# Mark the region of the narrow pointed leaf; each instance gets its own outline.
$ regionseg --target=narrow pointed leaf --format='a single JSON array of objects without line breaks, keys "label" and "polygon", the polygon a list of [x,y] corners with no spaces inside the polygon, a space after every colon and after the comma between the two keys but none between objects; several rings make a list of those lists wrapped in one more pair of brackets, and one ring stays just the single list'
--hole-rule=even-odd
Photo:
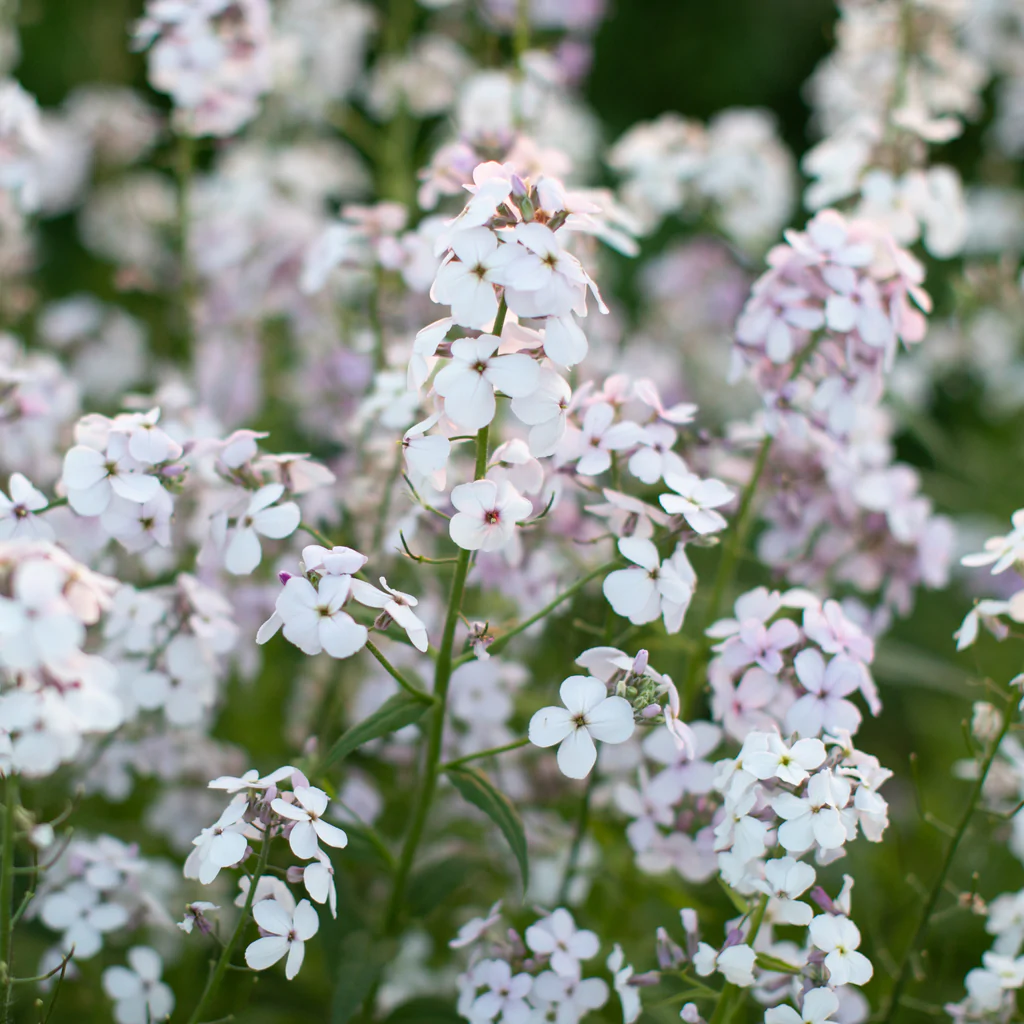
[{"label": "narrow pointed leaf", "polygon": [[452,783],[466,800],[484,812],[501,830],[518,862],[525,892],[529,878],[527,847],[524,827],[518,812],[506,796],[500,792],[483,772],[470,766],[449,767],[446,772]]},{"label": "narrow pointed leaf", "polygon": [[324,771],[366,743],[396,731],[419,720],[431,705],[402,691],[392,696],[374,713],[345,732],[330,749],[317,769]]}]

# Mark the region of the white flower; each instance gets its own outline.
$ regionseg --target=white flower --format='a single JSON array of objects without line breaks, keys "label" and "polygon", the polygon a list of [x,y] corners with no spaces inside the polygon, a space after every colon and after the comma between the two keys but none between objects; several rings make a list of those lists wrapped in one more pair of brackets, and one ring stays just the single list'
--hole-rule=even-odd
[{"label": "white flower", "polygon": [[814,918],[809,927],[809,937],[814,945],[826,954],[824,962],[829,972],[829,984],[836,987],[848,984],[865,985],[873,975],[873,968],[867,957],[857,951],[861,938],[859,931],[854,923],[844,916],[825,914]]},{"label": "white flower", "polygon": [[321,904],[327,903],[333,918],[337,918],[337,892],[334,880],[334,869],[329,857],[318,849],[316,859],[307,864],[303,870],[303,883],[307,892],[314,901]]},{"label": "white flower", "polygon": [[696,587],[696,578],[682,546],[678,546],[671,559],[660,560],[657,549],[652,541],[638,537],[626,537],[618,541],[619,552],[637,567],[612,571],[604,580],[602,590],[613,610],[637,625],[648,623],[662,616],[668,632],[678,632]]},{"label": "white flower", "polygon": [[[186,934],[191,934],[197,922],[205,922],[205,915],[213,911],[220,910],[219,906],[208,901],[193,901],[187,905],[184,918],[177,923],[177,927]],[[205,927],[211,927],[207,922]]]},{"label": "white flower", "polygon": [[817,843],[824,851],[841,848],[848,838],[846,825],[840,812],[848,803],[852,788],[849,780],[825,768],[810,778],[804,799],[786,791],[778,794],[772,799],[772,808],[785,821],[778,829],[778,842],[789,853],[803,853]]},{"label": "white flower", "polygon": [[582,676],[570,676],[561,684],[559,694],[565,707],[547,706],[534,714],[529,725],[529,741],[540,747],[549,747],[559,743],[557,761],[561,772],[569,778],[582,779],[589,774],[596,760],[595,739],[613,744],[623,742],[633,734],[635,726],[632,708],[628,701],[618,696],[608,696],[606,685],[593,678]]},{"label": "white flower", "polygon": [[865,670],[861,664],[843,655],[834,656],[827,664],[821,654],[812,648],[799,651],[794,660],[794,666],[799,681],[808,692],[797,700],[786,713],[786,729],[805,737],[817,736],[823,731],[832,732],[841,729],[855,734],[861,722],[861,713],[846,697],[860,688]]},{"label": "white flower", "polygon": [[[282,622],[284,636],[307,654],[314,655],[324,650],[333,658],[347,658],[365,646],[369,631],[342,609],[351,591],[352,578],[347,575],[321,576],[317,589],[304,577],[292,577],[286,583],[275,604],[276,613]],[[270,637],[262,635],[263,642]]]},{"label": "white flower", "polygon": [[508,962],[500,959],[489,959],[478,962],[473,968],[472,979],[475,986],[483,986],[487,990],[475,997],[467,1012],[468,1019],[475,1024],[500,1019],[507,1022],[526,1021],[530,1020],[530,1009],[525,1000],[533,988],[533,977],[524,971],[513,976]]},{"label": "white flower", "polygon": [[457,232],[452,236],[450,253],[437,272],[430,295],[434,302],[451,306],[452,319],[458,324],[470,328],[483,329],[493,324],[498,308],[498,301],[495,290],[498,275],[496,271],[508,262],[509,248],[500,244],[494,233],[485,227],[475,227]]},{"label": "white flower", "polygon": [[445,414],[455,423],[468,430],[478,430],[493,421],[496,409],[495,392],[499,391],[513,398],[524,398],[532,394],[538,383],[539,373],[537,364],[530,356],[518,353],[496,356],[501,340],[493,335],[485,334],[476,339],[461,339],[451,343],[452,361],[438,372],[434,380],[434,388],[444,399]]},{"label": "white flower", "polygon": [[724,975],[727,981],[739,987],[751,987],[754,983],[753,969],[756,959],[756,952],[747,944],[732,945],[719,952],[706,943],[701,942],[693,959],[695,969],[700,976],[707,976],[717,970]]},{"label": "white flower", "polygon": [[568,977],[552,971],[543,971],[535,980],[531,1001],[537,1008],[536,1019],[540,1021],[554,1021],[558,1024],[576,1024],[594,1010],[600,1009],[607,1001],[609,993],[607,983],[602,978],[590,978]]},{"label": "white flower", "polygon": [[1024,509],[1017,509],[1011,517],[1013,528],[1007,535],[989,538],[985,543],[983,552],[966,555],[961,558],[961,564],[970,567],[977,567],[992,564],[991,574],[998,574],[1003,572],[1015,563],[1024,559]]},{"label": "white flower", "polygon": [[719,480],[713,478],[703,479],[691,474],[681,476],[671,473],[665,477],[666,484],[677,494],[662,494],[659,499],[664,509],[671,514],[680,514],[697,533],[704,535],[724,529],[727,525],[726,519],[714,509],[729,503],[735,496],[734,492]]},{"label": "white flower", "polygon": [[334,848],[344,848],[349,841],[345,831],[321,819],[329,804],[328,794],[315,787],[295,786],[294,793],[296,804],[279,797],[272,801],[271,807],[280,816],[296,822],[289,835],[289,844],[293,852],[299,859],[308,860],[319,855],[318,838]]},{"label": "white flower", "polygon": [[533,510],[532,503],[518,493],[511,484],[504,480],[499,482],[485,479],[456,486],[451,493],[451,502],[458,511],[452,518],[449,525],[450,538],[460,547],[467,550],[497,551],[504,547],[513,537],[516,524],[530,515]]},{"label": "white flower", "polygon": [[571,446],[571,458],[577,458],[576,472],[584,476],[595,476],[607,471],[611,465],[611,453],[632,447],[642,439],[643,433],[638,424],[628,420],[615,422],[616,408],[608,402],[597,402],[587,407],[581,427],[565,439]]},{"label": "white flower", "polygon": [[248,575],[259,565],[262,555],[259,536],[277,539],[287,537],[298,527],[301,517],[298,505],[291,501],[274,506],[284,493],[284,484],[276,483],[263,486],[252,495],[245,511],[238,519],[235,531],[227,545],[224,558],[225,568],[231,573],[237,575]]},{"label": "white flower", "polygon": [[449,941],[449,947],[455,949],[462,948],[475,942],[486,933],[488,929],[501,919],[502,900],[498,900],[491,907],[485,918],[473,918],[461,926],[455,938]]},{"label": "white flower", "polygon": [[409,428],[404,434],[402,443],[403,455],[408,472],[417,486],[423,481],[427,481],[436,490],[443,490],[446,482],[446,466],[451,453],[451,441],[446,437],[439,434],[429,435],[425,432],[435,425],[440,418],[440,413],[436,413]]},{"label": "white flower", "polygon": [[548,367],[540,367],[538,381],[532,392],[527,396],[512,399],[510,406],[513,413],[520,421],[530,427],[528,442],[531,453],[536,458],[548,457],[555,452],[566,431],[567,413],[572,395],[570,386],[557,372]]},{"label": "white flower", "polygon": [[[796,899],[814,883],[816,876],[813,866],[787,856],[767,861],[765,865],[765,879],[753,882],[757,889],[775,898],[778,902],[773,907],[775,915],[773,919],[782,923],[806,926],[811,921],[813,914],[811,906]],[[744,758],[745,768],[748,761]]]},{"label": "white flower", "polygon": [[830,1017],[839,1009],[839,997],[829,988],[817,988],[809,991],[803,996],[803,1010],[799,1012],[792,1007],[785,1005],[768,1008],[765,1013],[765,1024],[830,1024]]},{"label": "white flower", "polygon": [[562,978],[579,978],[581,961],[587,960],[596,955],[599,949],[599,941],[595,933],[587,930],[578,930],[570,912],[563,908],[558,908],[549,915],[527,928],[524,935],[527,947],[536,953],[549,956],[552,970]]},{"label": "white flower", "polygon": [[810,771],[818,768],[827,758],[826,749],[820,740],[810,738],[798,740],[790,749],[777,733],[768,732],[767,737],[768,750],[759,749],[743,753],[743,768],[761,781],[775,777],[797,787],[808,778]]},{"label": "white flower", "polygon": [[85,881],[72,881],[64,889],[46,896],[41,904],[40,917],[44,924],[52,930],[62,932],[61,947],[66,952],[74,947],[76,959],[83,960],[93,957],[103,946],[103,934],[125,927],[130,917],[128,909],[119,903],[101,902],[100,893]]},{"label": "white flower", "polygon": [[[380,582],[384,592],[363,581],[352,580],[352,592],[356,600],[369,607],[379,608],[405,631],[414,647],[422,652],[427,651],[429,644],[426,626],[412,610],[418,603],[417,599],[413,596],[391,588],[384,577],[380,577]],[[387,628],[383,624],[378,624],[375,628]]]},{"label": "white flower", "polygon": [[9,485],[10,499],[0,491],[0,541],[25,539],[51,541],[55,537],[52,526],[32,513],[47,507],[48,502],[46,496],[36,489],[24,475],[18,472],[11,474]]},{"label": "white flower", "polygon": [[130,968],[115,966],[107,968],[102,975],[103,988],[115,1002],[114,1017],[118,1024],[145,1024],[166,1019],[174,1009],[175,999],[171,988],[160,980],[163,965],[160,955],[150,947],[136,946],[129,950],[127,956]]},{"label": "white flower", "polygon": [[307,899],[300,901],[292,914],[275,899],[266,899],[254,904],[252,909],[253,917],[262,931],[268,934],[250,944],[245,950],[245,961],[250,968],[258,971],[268,968],[287,955],[285,974],[288,980],[293,979],[301,968],[304,956],[304,943],[317,933],[319,925],[318,915]]},{"label": "white flower", "polygon": [[677,439],[676,431],[667,423],[655,422],[642,428],[641,447],[629,458],[628,467],[631,473],[644,483],[654,485],[664,477],[672,476],[676,477],[688,475],[688,469],[683,459],[672,449]]},{"label": "white flower", "polygon": [[642,1009],[638,987],[628,984],[634,972],[632,966],[624,963],[625,957],[620,946],[616,943],[612,952],[607,959],[608,970],[612,973],[614,987],[621,1001],[624,1024],[633,1024],[639,1016]]},{"label": "white flower", "polygon": [[204,829],[192,842],[195,849],[191,851],[184,865],[184,877],[197,879],[204,885],[209,884],[215,879],[222,868],[237,864],[244,858],[248,845],[244,832],[245,826],[242,820],[248,806],[245,800],[236,800],[228,806],[214,825]]},{"label": "white flower", "polygon": [[114,494],[127,500],[142,503],[151,499],[161,487],[160,479],[146,472],[150,467],[131,456],[128,447],[128,439],[123,433],[111,432],[104,452],[82,445],[74,445],[65,455],[62,476],[71,509],[84,516],[97,516],[105,510]]},{"label": "white flower", "polygon": [[208,788],[220,790],[233,794],[246,790],[265,790],[285,778],[295,773],[295,769],[289,765],[285,765],[264,777],[260,777],[256,769],[247,770],[241,777],[221,776],[208,783]]}]

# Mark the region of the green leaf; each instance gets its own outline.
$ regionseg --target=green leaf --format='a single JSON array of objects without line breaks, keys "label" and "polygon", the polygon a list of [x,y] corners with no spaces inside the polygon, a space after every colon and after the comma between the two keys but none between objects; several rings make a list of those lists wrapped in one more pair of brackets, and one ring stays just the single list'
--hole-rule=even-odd
[{"label": "green leaf", "polygon": [[763,953],[758,953],[756,957],[756,964],[766,970],[782,973],[797,974],[802,974],[802,968],[793,965],[779,958]]},{"label": "green leaf", "polygon": [[471,767],[459,766],[446,769],[446,773],[453,784],[467,801],[480,809],[497,824],[505,837],[519,865],[524,889],[528,886],[529,871],[526,838],[522,821],[516,809],[504,794],[499,791],[482,771]]},{"label": "green leaf", "polygon": [[417,721],[432,706],[428,702],[413,697],[402,690],[391,697],[374,713],[349,729],[336,741],[317,768],[322,772],[344,758],[365,743],[389,734]]},{"label": "green leaf", "polygon": [[419,997],[410,1000],[396,1007],[385,1019],[384,1024],[464,1024],[464,1019],[449,1002],[433,997]]},{"label": "green leaf", "polygon": [[463,884],[469,881],[476,866],[474,862],[461,857],[450,857],[425,866],[414,874],[409,884],[408,911],[411,917],[423,917],[443,902]]},{"label": "green leaf", "polygon": [[345,1024],[355,1016],[377,979],[382,969],[382,952],[374,943],[370,934],[366,930],[349,933],[343,940],[341,955],[335,976],[336,984],[330,1008],[330,1024]]}]

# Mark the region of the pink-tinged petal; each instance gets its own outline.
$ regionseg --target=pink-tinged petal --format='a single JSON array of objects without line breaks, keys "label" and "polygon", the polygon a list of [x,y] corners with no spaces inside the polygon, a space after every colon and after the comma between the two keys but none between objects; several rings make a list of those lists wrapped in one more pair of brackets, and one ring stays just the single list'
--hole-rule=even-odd
[{"label": "pink-tinged petal", "polygon": [[348,843],[348,838],[346,833],[341,829],[320,819],[313,821],[313,826],[316,833],[320,840],[329,846],[340,849],[346,847]]},{"label": "pink-tinged petal", "polygon": [[332,657],[341,659],[350,657],[365,646],[368,638],[368,631],[366,627],[357,623],[346,612],[336,612],[332,617],[319,620],[319,638],[325,651]]},{"label": "pink-tinged petal", "polygon": [[317,933],[319,926],[319,919],[315,910],[307,900],[304,899],[297,904],[293,917],[293,928],[298,938],[302,941],[307,941]]},{"label": "pink-tinged petal", "polygon": [[559,747],[556,758],[559,768],[566,777],[574,779],[583,779],[590,773],[596,761],[596,748],[587,728],[577,728],[564,739]]},{"label": "pink-tinged petal", "polygon": [[291,942],[286,962],[285,973],[286,979],[291,980],[295,977],[301,968],[304,958],[304,942],[296,940]]},{"label": "pink-tinged petal", "polygon": [[68,502],[72,509],[80,515],[88,517],[100,515],[110,504],[112,492],[108,478],[104,478],[90,487],[82,490],[68,488]]},{"label": "pink-tinged petal", "polygon": [[308,820],[309,816],[307,811],[302,807],[281,798],[276,798],[271,803],[272,810],[280,816],[289,820],[302,821]]},{"label": "pink-tinged petal", "polygon": [[292,917],[277,899],[264,899],[255,903],[252,910],[254,919],[259,927],[266,931],[279,936],[287,936],[292,929],[293,925]]},{"label": "pink-tinged petal", "polygon": [[[280,960],[288,953],[290,944],[287,939],[282,936],[273,935],[258,939],[252,943],[246,948],[245,955],[246,964],[253,970],[259,971],[269,968]],[[273,901],[265,900],[264,903]]]},{"label": "pink-tinged petal", "polygon": [[618,543],[618,548],[623,557],[651,573],[660,566],[660,560],[656,546],[649,540],[636,537],[621,538]]},{"label": "pink-tinged petal", "polygon": [[661,612],[661,603],[656,584],[642,568],[615,570],[604,579],[602,587],[603,593],[615,613],[628,619],[635,624],[642,624],[656,620]]},{"label": "pink-tinged petal", "polygon": [[794,666],[798,679],[805,689],[813,693],[820,693],[825,677],[825,663],[823,657],[818,651],[811,649],[806,649],[799,652],[794,659]]},{"label": "pink-tinged petal", "polygon": [[603,682],[588,676],[574,675],[565,679],[560,686],[559,695],[564,704],[572,716],[582,716],[587,715],[603,701],[607,698],[607,687]]},{"label": "pink-tinged petal", "polygon": [[69,449],[64,458],[62,478],[66,486],[70,489],[81,490],[88,489],[107,477],[106,460],[103,453],[82,445],[77,445]]},{"label": "pink-tinged petal", "polygon": [[239,863],[244,856],[247,848],[247,839],[239,832],[226,831],[217,836],[210,842],[209,847],[208,859],[219,867],[227,867]]},{"label": "pink-tinged petal", "polygon": [[299,785],[294,787],[294,794],[300,805],[306,809],[314,816],[320,816],[324,814],[329,804],[329,798],[324,791],[316,787]]},{"label": "pink-tinged petal", "polygon": [[541,709],[534,714],[530,721],[528,733],[530,742],[534,745],[544,748],[552,746],[564,740],[575,727],[572,713],[563,707],[550,706]]},{"label": "pink-tinged petal", "polygon": [[259,628],[256,635],[256,643],[261,645],[269,641],[281,628],[283,620],[276,610]]},{"label": "pink-tinged petal", "polygon": [[544,346],[545,354],[554,362],[567,367],[571,367],[581,362],[588,352],[588,344],[586,336],[571,314],[564,317],[556,318],[552,317],[545,321]]},{"label": "pink-tinged petal", "polygon": [[111,476],[109,482],[114,493],[127,500],[139,504],[143,504],[154,499],[161,489],[161,484],[157,477],[139,473],[129,473],[120,475]]},{"label": "pink-tinged petal", "polygon": [[613,744],[623,742],[633,734],[635,725],[632,707],[627,700],[619,696],[608,696],[587,713],[587,728],[594,739]]},{"label": "pink-tinged petal", "polygon": [[530,356],[523,354],[512,354],[505,356],[500,356],[492,360],[484,376],[494,388],[513,398],[527,397],[534,392],[537,387],[540,375],[538,364]]},{"label": "pink-tinged petal", "polygon": [[292,851],[300,860],[309,860],[315,857],[319,850],[316,833],[311,822],[307,821],[299,821],[292,829],[289,836],[289,844]]},{"label": "pink-tinged petal", "polygon": [[278,483],[272,483],[259,488],[250,498],[246,511],[248,515],[254,516],[259,512],[273,504],[281,498],[285,490],[284,484]]},{"label": "pink-tinged petal", "polygon": [[262,552],[259,540],[255,531],[251,528],[236,529],[225,551],[224,562],[226,570],[235,575],[247,575],[260,565]]},{"label": "pink-tinged petal", "polygon": [[456,545],[465,550],[477,550],[483,547],[491,531],[482,519],[468,513],[459,513],[452,518],[449,525],[449,531],[451,539]]},{"label": "pink-tinged petal", "polygon": [[253,525],[258,533],[272,539],[280,539],[291,535],[298,526],[301,519],[301,513],[297,504],[293,502],[287,502],[278,506],[261,510],[253,518]]}]

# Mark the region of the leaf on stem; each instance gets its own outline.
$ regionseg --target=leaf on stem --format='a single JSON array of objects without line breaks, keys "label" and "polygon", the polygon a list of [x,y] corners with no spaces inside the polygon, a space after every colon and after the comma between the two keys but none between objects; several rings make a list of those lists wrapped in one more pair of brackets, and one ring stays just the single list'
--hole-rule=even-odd
[{"label": "leaf on stem", "polygon": [[374,713],[348,730],[334,743],[318,767],[321,772],[326,770],[369,741],[385,736],[419,720],[432,705],[403,691],[393,695]]},{"label": "leaf on stem", "polygon": [[446,773],[452,783],[466,800],[484,812],[501,830],[518,862],[525,891],[528,885],[529,872],[526,839],[523,824],[518,812],[505,795],[499,791],[482,771],[470,767],[460,766],[447,768]]}]

